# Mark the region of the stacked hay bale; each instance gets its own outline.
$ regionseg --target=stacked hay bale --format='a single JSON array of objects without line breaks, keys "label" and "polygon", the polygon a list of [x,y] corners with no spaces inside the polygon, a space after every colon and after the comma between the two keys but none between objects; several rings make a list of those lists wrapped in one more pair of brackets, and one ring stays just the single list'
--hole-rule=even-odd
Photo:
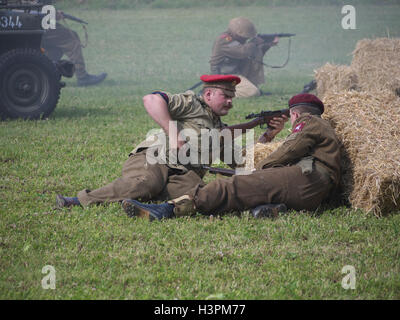
[{"label": "stacked hay bale", "polygon": [[400,39],[379,38],[373,40],[369,39],[365,39],[358,42],[353,53],[353,58],[350,66],[340,65],[336,65],[328,63],[316,70],[314,72],[317,83],[317,94],[321,99],[327,94],[344,90],[371,91],[377,91],[387,89],[399,94],[400,90]]},{"label": "stacked hay bale", "polygon": [[334,92],[339,92],[345,90],[358,90],[358,80],[356,72],[352,68],[348,66],[340,65],[336,65],[328,63],[322,67],[315,71],[315,78],[317,82],[317,96],[322,99],[325,95]]},{"label": "stacked hay bale", "polygon": [[378,91],[386,89],[396,92],[400,89],[400,39],[379,38],[374,40],[365,39],[358,42],[354,51],[351,65],[351,69],[357,74],[359,85],[363,91]]},{"label": "stacked hay bale", "polygon": [[351,66],[337,66],[327,65],[316,71],[317,89],[317,94],[324,102],[326,110],[323,116],[334,125],[337,134],[343,145],[343,153],[341,189],[344,196],[353,208],[360,208],[377,216],[383,215],[400,209],[400,99],[398,95],[400,86],[400,39],[385,39],[359,41],[353,53],[353,60]]},{"label": "stacked hay bale", "polygon": [[341,187],[343,194],[354,208],[360,208],[368,212],[372,212],[377,216],[381,216],[387,213],[400,209],[400,98],[390,90],[375,92],[367,92],[347,91],[335,93],[326,96],[324,102],[326,106],[324,117],[332,123],[339,138],[343,142],[342,175]]}]

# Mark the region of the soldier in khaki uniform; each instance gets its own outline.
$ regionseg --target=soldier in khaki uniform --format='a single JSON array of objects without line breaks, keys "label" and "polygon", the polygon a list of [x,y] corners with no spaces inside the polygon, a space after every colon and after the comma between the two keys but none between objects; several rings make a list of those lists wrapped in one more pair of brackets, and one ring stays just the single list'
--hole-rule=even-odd
[{"label": "soldier in khaki uniform", "polygon": [[211,73],[216,74],[235,74],[241,78],[241,82],[236,89],[236,97],[240,98],[258,96],[262,93],[257,86],[265,82],[264,69],[262,62],[264,55],[270,48],[278,43],[279,39],[277,36],[272,43],[266,43],[261,39],[257,37],[257,32],[252,22],[247,19],[242,17],[232,19],[229,23],[228,30],[218,36],[214,43],[210,60],[210,65]]},{"label": "soldier in khaki uniform", "polygon": [[[320,117],[324,110],[324,105],[316,96],[309,94],[300,94],[291,98],[289,102],[292,132],[286,139],[282,146],[260,163],[254,172],[249,175],[239,176],[234,176],[228,179],[218,179],[205,186],[199,185],[181,197],[160,205],[150,204],[145,204],[132,200],[124,200],[123,205],[126,212],[131,216],[149,217],[151,219],[171,218],[175,216],[189,215],[197,211],[204,214],[211,214],[250,209],[255,217],[261,217],[288,208],[298,210],[315,210],[329,195],[338,183],[340,176],[340,148],[338,139],[329,123]],[[269,140],[267,131],[263,138]]]},{"label": "soldier in khaki uniform", "polygon": [[[107,77],[107,73],[101,73],[97,75],[92,75],[87,72],[84,58],[82,50],[82,43],[77,33],[69,28],[57,22],[56,25],[56,29],[50,29],[46,30],[43,36],[41,45],[45,50],[45,54],[52,60],[58,62],[65,54],[74,65],[75,69],[75,74],[77,78],[77,86],[84,86],[95,85],[101,82]],[[21,4],[35,4],[40,3],[49,5],[53,4],[54,0],[21,0],[23,1],[14,0],[10,3]],[[63,12],[56,10],[56,19],[59,20],[63,19]]]},{"label": "soldier in khaki uniform", "polygon": [[[93,191],[87,190],[80,191],[77,197],[65,197],[58,195],[56,199],[58,207],[62,207],[81,204],[85,206],[105,202],[117,202],[127,198],[134,199],[140,199],[144,201],[162,199],[172,199],[180,196],[197,185],[204,185],[202,178],[206,171],[194,163],[181,164],[172,151],[172,158],[169,157],[170,151],[179,150],[185,145],[181,132],[185,129],[192,129],[200,140],[200,130],[220,129],[224,127],[220,117],[226,115],[232,107],[232,100],[235,94],[235,87],[240,81],[239,77],[228,75],[204,75],[200,78],[204,82],[203,94],[199,97],[190,90],[182,94],[173,94],[158,91],[148,95],[143,98],[145,109],[154,120],[163,128],[161,133],[151,136],[135,148],[130,154],[129,158],[125,163],[122,170],[122,176],[109,184]],[[165,133],[167,137],[164,153],[166,161],[151,161],[161,154]],[[201,143],[197,143],[198,148],[195,152],[201,153]],[[211,155],[211,143],[208,150]],[[197,159],[201,159],[200,154]]]},{"label": "soldier in khaki uniform", "polygon": [[[77,85],[81,87],[99,84],[107,77],[107,73],[101,73],[97,75],[92,75],[87,72],[84,58],[82,50],[82,44],[78,35],[76,32],[59,23],[56,23],[56,29],[48,29],[45,33],[42,40],[42,45],[45,50],[45,54],[53,61],[59,61],[65,54],[74,65],[75,69],[75,73],[77,80]],[[62,13],[57,13],[61,18]]]}]

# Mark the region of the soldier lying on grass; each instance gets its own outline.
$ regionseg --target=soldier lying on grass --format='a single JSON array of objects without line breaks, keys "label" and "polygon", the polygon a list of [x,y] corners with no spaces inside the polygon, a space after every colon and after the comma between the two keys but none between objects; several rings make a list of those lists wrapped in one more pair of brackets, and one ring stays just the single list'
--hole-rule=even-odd
[{"label": "soldier lying on grass", "polygon": [[339,142],[333,129],[328,122],[320,117],[324,110],[324,105],[316,96],[306,93],[294,96],[289,100],[290,116],[292,127],[292,132],[278,149],[258,164],[256,170],[248,175],[236,175],[226,179],[218,179],[206,185],[199,184],[182,196],[162,204],[145,204],[133,199],[124,199],[122,205],[127,214],[132,217],[146,217],[150,220],[186,216],[199,212],[206,215],[211,214],[218,214],[255,208],[251,212],[256,217],[276,215],[287,208],[297,210],[315,210],[329,195],[338,183],[340,175],[340,151]]}]

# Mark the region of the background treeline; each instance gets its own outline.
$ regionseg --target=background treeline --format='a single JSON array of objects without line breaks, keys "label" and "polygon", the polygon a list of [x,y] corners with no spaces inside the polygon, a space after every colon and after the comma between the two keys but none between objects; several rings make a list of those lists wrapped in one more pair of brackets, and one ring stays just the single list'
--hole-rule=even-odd
[{"label": "background treeline", "polygon": [[352,0],[348,1],[342,0],[201,0],[203,1],[195,0],[55,0],[55,3],[65,8],[79,6],[83,8],[92,9],[106,8],[111,9],[142,8],[180,8],[203,7],[245,6],[287,6],[310,5],[342,5],[349,4],[353,5],[362,4],[400,4],[400,0]]}]

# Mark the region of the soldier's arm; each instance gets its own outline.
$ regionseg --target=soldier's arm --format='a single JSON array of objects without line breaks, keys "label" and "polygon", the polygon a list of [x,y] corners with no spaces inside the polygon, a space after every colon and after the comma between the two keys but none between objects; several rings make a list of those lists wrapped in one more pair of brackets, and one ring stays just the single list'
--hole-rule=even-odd
[{"label": "soldier's arm", "polygon": [[257,169],[272,167],[276,165],[285,165],[293,163],[310,154],[318,141],[320,134],[317,128],[311,119],[304,119],[300,121],[295,126],[292,134],[290,134],[282,145],[274,152],[268,156],[265,160],[261,161],[257,167]]},{"label": "soldier's arm", "polygon": [[271,47],[272,47],[277,45],[279,41],[279,37],[276,37],[272,40],[274,41],[266,42],[261,38],[260,37],[256,37],[255,40],[257,44],[261,49],[264,55]]},{"label": "soldier's arm", "polygon": [[220,43],[220,51],[224,56],[235,59],[244,59],[250,57],[248,56],[253,56],[254,53],[256,49],[256,44],[253,42],[248,42],[244,44],[242,44],[239,42],[235,40],[227,41],[223,39],[222,39]]},{"label": "soldier's arm", "polygon": [[150,116],[164,131],[169,137],[170,147],[174,149],[178,149],[184,145],[184,140],[179,135],[178,129],[171,116],[168,106],[168,101],[165,100],[165,96],[158,94],[150,94],[143,97],[144,106],[146,110]]},{"label": "soldier's arm", "polygon": [[286,121],[287,122],[288,121],[288,117],[284,115],[280,116],[282,117],[275,117],[269,122],[269,126],[266,130],[259,138],[258,142],[261,143],[265,143],[270,142],[274,139],[277,134],[283,130]]}]

